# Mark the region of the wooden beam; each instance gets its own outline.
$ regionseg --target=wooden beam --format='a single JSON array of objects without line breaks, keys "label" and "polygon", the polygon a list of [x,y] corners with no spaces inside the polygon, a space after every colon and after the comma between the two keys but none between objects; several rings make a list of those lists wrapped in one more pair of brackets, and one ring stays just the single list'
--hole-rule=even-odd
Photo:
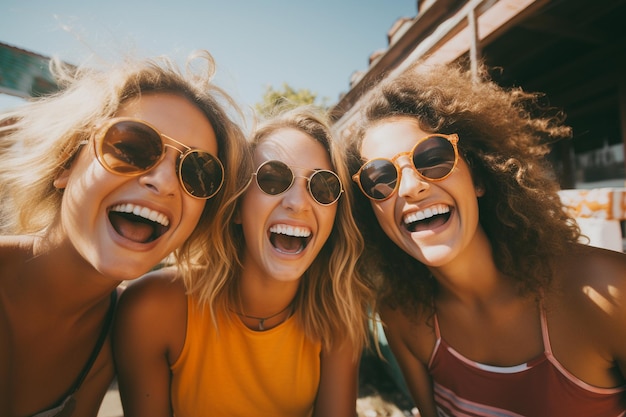
[{"label": "wooden beam", "polygon": [[471,9],[469,13],[467,18],[471,36],[470,49],[470,58],[471,72],[475,82],[478,78],[478,68],[481,58],[480,38],[479,34],[475,9]]},{"label": "wooden beam", "polygon": [[624,160],[624,168],[626,173],[626,76],[624,76],[623,68],[622,67],[621,78],[618,84],[619,109],[619,114],[622,139],[623,146]]}]

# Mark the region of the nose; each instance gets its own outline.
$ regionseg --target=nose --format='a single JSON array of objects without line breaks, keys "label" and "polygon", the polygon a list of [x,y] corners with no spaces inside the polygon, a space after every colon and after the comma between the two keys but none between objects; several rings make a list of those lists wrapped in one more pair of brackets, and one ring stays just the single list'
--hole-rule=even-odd
[{"label": "nose", "polygon": [[420,177],[411,163],[408,161],[400,165],[400,175],[398,189],[398,195],[406,199],[416,199],[424,191],[430,187],[430,183]]},{"label": "nose", "polygon": [[282,202],[282,206],[294,212],[300,212],[310,208],[312,198],[308,191],[308,183],[306,178],[296,177],[292,185],[283,195]]},{"label": "nose", "polygon": [[156,166],[140,176],[139,180],[141,184],[156,193],[167,196],[173,196],[180,189],[180,183],[178,179],[177,168],[177,163],[180,153],[180,152],[174,149],[167,148],[166,154],[163,160],[159,162]]}]

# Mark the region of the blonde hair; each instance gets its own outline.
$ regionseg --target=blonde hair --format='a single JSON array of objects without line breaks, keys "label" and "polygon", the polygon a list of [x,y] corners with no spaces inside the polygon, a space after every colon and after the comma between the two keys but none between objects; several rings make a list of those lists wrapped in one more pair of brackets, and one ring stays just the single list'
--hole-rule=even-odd
[{"label": "blonde hair", "polygon": [[[192,249],[202,245],[206,235],[214,229],[217,209],[232,195],[238,191],[246,180],[238,169],[241,161],[246,159],[248,152],[245,137],[232,117],[244,117],[231,97],[212,82],[216,64],[208,51],[197,51],[188,56],[185,72],[181,70],[167,57],[141,60],[128,58],[121,63],[102,70],[86,67],[70,67],[55,60],[51,60],[51,70],[62,89],[58,93],[35,100],[13,110],[0,115],[0,196],[2,203],[0,210],[0,231],[4,234],[45,234],[49,225],[54,223],[61,210],[62,194],[52,184],[62,170],[69,166],[81,148],[81,142],[90,138],[95,126],[112,117],[124,102],[145,93],[174,93],[186,98],[204,113],[215,131],[218,145],[218,155],[225,168],[225,182],[219,193],[207,202],[196,229],[176,253],[176,259],[184,269],[189,269],[191,260],[196,255]],[[205,65],[196,65],[199,61]]]},{"label": "blonde hair", "polygon": [[[253,133],[251,143],[252,150],[270,134],[278,129],[291,128],[301,130],[323,145],[329,154],[333,168],[344,185],[344,193],[338,202],[337,213],[331,234],[317,257],[302,278],[295,300],[297,318],[309,338],[322,341],[325,349],[331,348],[337,335],[345,335],[358,349],[368,344],[367,322],[368,310],[367,301],[371,299],[370,286],[356,270],[356,264],[363,247],[363,239],[351,215],[352,193],[348,184],[350,180],[344,156],[345,151],[339,143],[332,139],[326,116],[322,111],[312,106],[300,106],[271,116],[259,125]],[[224,213],[229,216],[221,218],[223,239],[227,244],[207,254],[208,266],[203,276],[187,277],[187,285],[191,292],[196,293],[200,300],[208,305],[213,316],[221,312],[226,313],[238,300],[236,293],[237,280],[242,270],[241,256],[245,243],[241,226],[233,222],[232,212]],[[252,168],[247,173],[251,179]],[[357,355],[361,350],[354,350]]]}]

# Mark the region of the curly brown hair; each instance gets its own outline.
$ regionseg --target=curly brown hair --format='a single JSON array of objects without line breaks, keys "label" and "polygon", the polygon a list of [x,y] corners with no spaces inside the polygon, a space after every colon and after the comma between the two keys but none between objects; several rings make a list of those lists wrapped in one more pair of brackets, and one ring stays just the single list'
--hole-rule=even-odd
[{"label": "curly brown hair", "polygon": [[[564,116],[560,111],[544,107],[540,103],[541,94],[524,92],[521,88],[504,89],[489,78],[487,68],[483,66],[476,77],[460,63],[430,67],[416,63],[398,77],[384,81],[373,89],[363,113],[356,133],[349,138],[349,168],[352,175],[364,163],[359,152],[367,128],[390,117],[407,116],[417,119],[422,129],[428,132],[460,135],[458,145],[460,154],[470,167],[474,182],[485,190],[484,196],[479,198],[480,222],[491,242],[495,263],[500,270],[515,281],[522,293],[537,293],[551,282],[554,257],[579,240],[580,232],[576,224],[564,211],[557,192],[560,188],[551,166],[546,157],[554,141],[571,136],[571,129],[563,124]],[[431,308],[438,286],[427,268],[399,248],[385,235],[375,218],[369,202],[353,183],[356,198],[354,214],[366,241],[365,253],[361,260],[361,268],[378,277],[380,303],[413,311]]]}]

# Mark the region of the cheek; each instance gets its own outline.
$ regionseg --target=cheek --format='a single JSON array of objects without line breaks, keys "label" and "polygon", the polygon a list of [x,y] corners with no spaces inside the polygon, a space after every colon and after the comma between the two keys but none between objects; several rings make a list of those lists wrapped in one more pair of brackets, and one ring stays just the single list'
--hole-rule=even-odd
[{"label": "cheek", "polygon": [[264,195],[259,194],[256,189],[252,188],[255,185],[251,185],[241,199],[240,204],[237,211],[237,215],[235,219],[236,223],[241,224],[244,234],[247,238],[247,242],[253,240],[252,234],[262,229],[273,207],[267,204],[268,199],[264,198]]},{"label": "cheek", "polygon": [[186,224],[186,226],[192,229],[196,227],[201,217],[205,207],[207,203],[207,200],[201,200],[188,197],[188,202],[187,200],[184,207],[183,216],[183,220]]},{"label": "cheek", "polygon": [[394,215],[394,206],[393,202],[391,202],[395,200],[393,197],[385,201],[379,203],[375,202],[370,203],[375,216],[379,223],[382,228],[386,231],[388,227],[395,224]]},{"label": "cheek", "polygon": [[394,242],[399,245],[402,244],[400,240],[396,238],[401,231],[395,219],[394,212],[394,202],[393,204],[394,197],[381,203],[371,203],[374,214],[383,232]]},{"label": "cheek", "polygon": [[327,239],[332,231],[336,219],[337,209],[337,204],[327,207],[323,207],[321,213],[319,214],[321,229],[325,235],[325,239]]},{"label": "cheek", "polygon": [[104,170],[94,158],[91,162],[87,161],[77,161],[72,166],[64,175],[56,185],[64,185],[63,197],[66,210],[75,211],[74,215],[81,217],[90,212],[89,208],[101,204],[103,199],[113,190],[120,186],[127,178],[111,174]]},{"label": "cheek", "polygon": [[110,192],[133,178],[120,175],[113,174],[106,170],[98,161],[98,160],[84,149],[80,155],[74,161],[68,171],[66,184],[68,189],[77,190],[76,193],[91,193],[94,195],[101,195]]}]

